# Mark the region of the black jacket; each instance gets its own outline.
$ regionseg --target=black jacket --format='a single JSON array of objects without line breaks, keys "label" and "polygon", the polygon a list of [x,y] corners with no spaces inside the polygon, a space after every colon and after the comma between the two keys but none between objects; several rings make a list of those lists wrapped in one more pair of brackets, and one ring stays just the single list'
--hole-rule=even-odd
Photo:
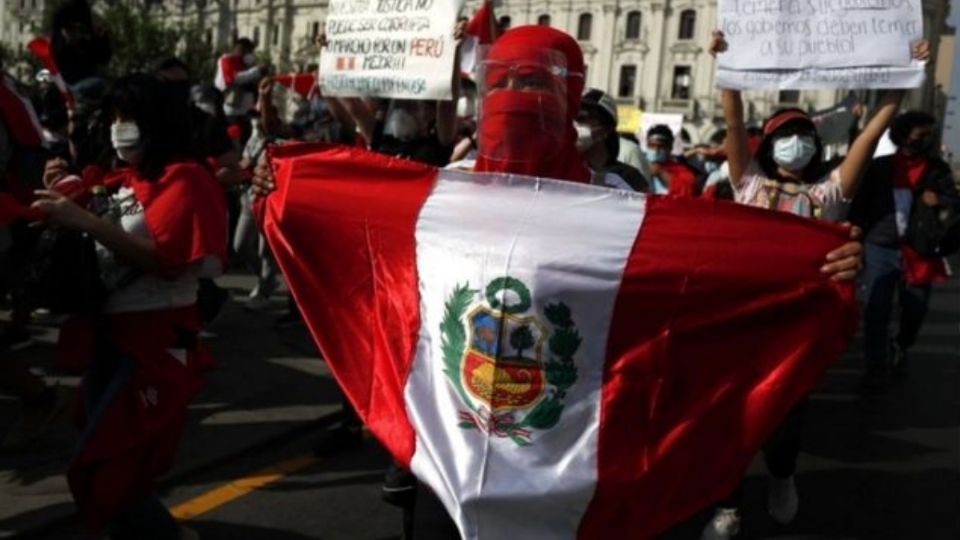
[{"label": "black jacket", "polygon": [[[894,197],[894,154],[874,159],[866,170],[850,210],[850,221],[864,229],[864,241],[888,247],[896,247],[900,245],[900,237],[897,230]],[[941,159],[932,157],[925,175],[914,190],[914,203],[918,201],[921,193],[928,189],[943,197],[955,200],[958,195],[950,167]]]}]

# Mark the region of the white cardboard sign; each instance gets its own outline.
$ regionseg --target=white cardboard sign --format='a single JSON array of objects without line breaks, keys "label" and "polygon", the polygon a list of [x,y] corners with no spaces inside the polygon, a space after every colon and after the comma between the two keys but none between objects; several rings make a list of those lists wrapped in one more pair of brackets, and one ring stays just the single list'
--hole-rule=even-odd
[{"label": "white cardboard sign", "polygon": [[911,45],[923,37],[922,0],[719,0],[719,23],[730,49],[718,56],[717,86],[742,89],[887,88],[903,88],[921,86],[924,76],[924,65],[911,59]]},{"label": "white cardboard sign", "polygon": [[328,43],[320,55],[319,84],[325,96],[357,96],[408,99],[451,99],[452,73],[456,49],[453,34],[456,19],[464,0],[330,0],[325,29]]}]

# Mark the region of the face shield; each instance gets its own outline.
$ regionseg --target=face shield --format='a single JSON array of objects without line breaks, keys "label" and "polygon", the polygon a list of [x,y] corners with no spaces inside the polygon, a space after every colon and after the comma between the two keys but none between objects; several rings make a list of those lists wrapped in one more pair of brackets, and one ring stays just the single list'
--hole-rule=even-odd
[{"label": "face shield", "polygon": [[540,162],[556,157],[564,146],[562,141],[571,136],[572,125],[567,109],[567,69],[565,56],[556,50],[520,51],[512,50],[489,56],[479,64],[479,114],[478,151],[485,159],[509,163]]}]

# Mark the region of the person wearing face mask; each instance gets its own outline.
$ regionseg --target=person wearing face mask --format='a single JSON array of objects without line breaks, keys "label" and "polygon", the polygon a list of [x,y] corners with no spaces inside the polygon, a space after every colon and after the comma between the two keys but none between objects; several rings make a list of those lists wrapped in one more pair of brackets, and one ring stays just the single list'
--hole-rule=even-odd
[{"label": "person wearing face mask", "polygon": [[646,135],[646,143],[645,158],[649,165],[649,169],[652,182],[651,192],[655,194],[663,194],[682,197],[692,197],[699,196],[702,185],[698,172],[681,157],[675,156],[671,154],[675,141],[674,134],[667,125],[660,124],[650,128]]},{"label": "person wearing face mask", "polygon": [[186,417],[187,406],[202,384],[202,374],[213,362],[198,340],[199,325],[196,308],[198,279],[223,267],[226,254],[226,212],[221,191],[207,167],[190,156],[186,103],[149,75],[137,74],[117,80],[108,94],[105,109],[111,113],[110,141],[122,166],[113,173],[119,178],[114,191],[95,213],[55,190],[41,190],[33,207],[45,213],[48,224],[84,232],[94,241],[101,282],[106,292],[90,315],[72,319],[61,326],[58,349],[61,367],[83,372],[80,443],[67,477],[84,526],[93,535],[109,531],[110,538],[179,540],[196,536],[181,529],[153,491],[153,481],[171,467]]},{"label": "person wearing face mask", "polygon": [[[823,171],[823,146],[810,116],[800,109],[784,109],[776,112],[764,123],[761,143],[753,156],[748,149],[748,139],[744,121],[742,98],[737,90],[723,89],[721,98],[728,129],[725,144],[729,163],[731,183],[736,191],[736,201],[744,204],[788,212],[805,217],[839,220],[846,202],[853,198],[878,141],[895,115],[904,95],[902,90],[887,91],[877,105],[874,115],[851,145],[846,157],[833,170]],[[713,54],[722,53],[728,46],[721,32],[714,32],[710,49]],[[929,46],[922,40],[913,47],[912,56],[924,62],[929,56]]]},{"label": "person wearing face mask", "polygon": [[[577,137],[574,121],[580,110],[585,68],[581,48],[574,38],[558,29],[542,26],[522,26],[507,31],[494,42],[479,71],[478,157],[474,170],[480,172],[516,174],[589,184],[593,175],[576,147]],[[459,533],[434,494],[422,487],[417,500],[412,538],[459,538]],[[859,260],[859,243],[851,242],[826,256],[829,262],[823,271],[839,280],[851,280]],[[271,168],[264,162],[255,171],[254,185],[262,194],[276,189]]]},{"label": "person wearing face mask", "polygon": [[[235,42],[231,52],[223,55],[218,59],[214,85],[224,96],[223,111],[229,123],[239,125],[246,131],[249,127],[247,117],[256,100],[256,85],[260,78],[266,75],[266,65],[257,65],[254,53],[256,44],[248,38],[238,38]],[[249,132],[244,131],[244,142]]]},{"label": "person wearing face mask", "polygon": [[[823,170],[823,147],[813,122],[801,109],[782,109],[770,116],[763,125],[761,142],[755,152],[751,151],[744,118],[741,94],[738,90],[721,89],[721,97],[727,128],[725,143],[731,185],[738,203],[789,213],[803,217],[836,221],[843,217],[845,206],[854,195],[878,141],[896,113],[904,94],[901,90],[887,91],[878,104],[873,116],[852,144],[846,157],[833,170]],[[799,499],[793,478],[800,449],[804,399],[794,409],[764,445],[763,452],[769,475],[767,509],[773,519],[782,524],[790,523],[798,513]],[[739,488],[729,499],[721,504],[701,535],[704,540],[716,540],[734,537],[739,533],[741,492]],[[724,52],[728,47],[722,32],[714,31],[709,49],[712,56]],[[918,42],[912,52],[914,58],[925,61],[929,54],[925,42]]]},{"label": "person wearing face mask", "polygon": [[[864,382],[867,389],[879,389],[885,384],[888,373],[906,375],[907,352],[914,343],[927,311],[932,284],[945,281],[949,273],[945,259],[927,252],[920,222],[926,219],[935,219],[942,209],[957,208],[959,200],[950,167],[935,154],[935,119],[926,112],[910,111],[897,117],[890,127],[890,139],[898,148],[894,154],[872,160],[866,174],[869,179],[854,199],[851,209],[851,218],[865,230],[866,268],[863,278],[865,288],[864,305],[864,350],[867,372]],[[898,330],[895,336],[891,336],[889,327],[893,312],[894,296],[898,299],[900,310]]]},{"label": "person wearing face mask", "polygon": [[616,131],[618,120],[615,99],[601,90],[590,88],[582,97],[580,110],[576,120],[576,127],[578,136],[577,147],[587,161],[594,174],[594,183],[616,188],[645,192],[648,187],[647,181],[638,170],[617,160],[620,148],[620,138]]}]

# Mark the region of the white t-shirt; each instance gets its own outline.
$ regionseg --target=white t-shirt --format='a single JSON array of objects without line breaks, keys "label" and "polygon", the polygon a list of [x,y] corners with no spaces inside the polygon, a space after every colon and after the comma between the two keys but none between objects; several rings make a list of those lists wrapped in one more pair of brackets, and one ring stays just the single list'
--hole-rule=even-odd
[{"label": "white t-shirt", "polygon": [[[152,274],[140,271],[116,258],[115,254],[97,242],[96,247],[102,279],[109,292],[103,312],[110,313],[145,311],[189,306],[195,303],[197,298],[198,280],[203,264],[202,260],[192,264],[175,279],[171,280]],[[111,210],[107,218],[119,225],[127,233],[147,238],[152,238],[144,219],[144,208],[136,198],[131,188],[123,187],[111,199]]]},{"label": "white t-shirt", "polygon": [[841,220],[844,216],[849,200],[843,197],[839,168],[835,168],[816,182],[808,183],[781,182],[767,178],[756,161],[752,161],[743,174],[739,185],[733,184],[736,203],[773,210],[786,212],[803,217],[835,221]]}]

